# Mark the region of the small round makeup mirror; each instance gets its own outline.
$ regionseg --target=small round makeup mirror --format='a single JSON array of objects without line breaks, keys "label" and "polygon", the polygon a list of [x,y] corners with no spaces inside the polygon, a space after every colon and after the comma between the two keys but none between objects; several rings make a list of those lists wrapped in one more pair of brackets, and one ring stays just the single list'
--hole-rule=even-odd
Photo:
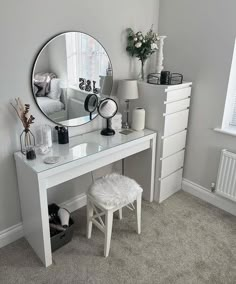
[{"label": "small round makeup mirror", "polygon": [[110,119],[116,115],[118,108],[117,104],[114,100],[110,98],[106,98],[99,103],[98,110],[99,115],[106,119],[107,121],[107,127],[102,130],[101,133],[103,135],[107,136],[111,136],[115,134],[115,132],[111,127],[111,123]]},{"label": "small round makeup mirror", "polygon": [[94,119],[93,118],[92,115],[96,110],[98,106],[98,98],[96,94],[89,94],[86,98],[84,103],[84,107],[86,111],[90,113],[90,120]]}]

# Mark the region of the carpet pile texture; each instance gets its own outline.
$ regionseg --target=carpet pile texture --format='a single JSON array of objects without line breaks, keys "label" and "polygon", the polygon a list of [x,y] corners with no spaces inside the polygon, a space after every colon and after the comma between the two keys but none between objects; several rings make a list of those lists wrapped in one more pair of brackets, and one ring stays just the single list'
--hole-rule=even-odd
[{"label": "carpet pile texture", "polygon": [[86,232],[86,210],[83,208],[73,213],[73,217],[76,223],[73,240],[67,245],[53,253],[53,265],[46,269],[42,265],[24,238],[0,249],[0,284],[29,284],[37,283],[58,284],[63,283],[88,284],[121,284],[125,283],[166,284],[172,283],[177,284],[195,284],[208,283],[221,284],[236,283],[236,217],[210,205],[184,192],[180,191],[176,194],[161,204],[142,202],[142,235],[136,235],[135,213],[125,208],[123,214],[123,220],[114,219],[110,255],[107,259],[103,257],[103,249],[104,235],[97,229],[93,227],[92,239],[87,240],[85,236]]}]

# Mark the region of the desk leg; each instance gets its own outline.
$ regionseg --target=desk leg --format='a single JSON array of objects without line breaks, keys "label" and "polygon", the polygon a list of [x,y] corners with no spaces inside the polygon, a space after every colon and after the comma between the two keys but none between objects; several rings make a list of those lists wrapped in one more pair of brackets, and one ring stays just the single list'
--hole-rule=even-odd
[{"label": "desk leg", "polygon": [[20,196],[22,216],[23,227],[24,231],[24,235],[35,252],[41,260],[46,267],[52,264],[52,255],[51,250],[50,235],[48,215],[48,208],[47,193],[46,184],[43,182],[38,180],[37,174],[28,168],[25,164],[20,162],[16,160],[17,170],[18,183]]},{"label": "desk leg", "polygon": [[155,194],[155,182],[156,162],[156,137],[155,135],[151,141],[151,153],[152,151],[151,158],[151,169],[150,186],[150,195],[151,199],[150,201],[152,202],[154,198]]},{"label": "desk leg", "polygon": [[155,178],[155,172],[156,150],[156,136],[153,136],[150,140],[150,147],[149,149],[136,154],[126,158],[125,161],[124,171],[126,175],[136,180],[142,187],[144,191],[143,192],[143,199],[152,202],[154,198]]}]

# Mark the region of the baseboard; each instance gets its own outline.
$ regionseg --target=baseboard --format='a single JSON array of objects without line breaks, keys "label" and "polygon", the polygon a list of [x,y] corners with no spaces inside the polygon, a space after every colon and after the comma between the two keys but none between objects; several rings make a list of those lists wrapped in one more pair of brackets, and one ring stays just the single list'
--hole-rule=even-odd
[{"label": "baseboard", "polygon": [[79,209],[80,208],[84,207],[87,203],[87,198],[85,193],[83,193],[75,197],[60,204],[59,205],[60,207],[64,207],[70,211],[71,212],[72,212]]},{"label": "baseboard", "polygon": [[182,184],[182,190],[191,194],[215,206],[235,216],[236,216],[236,206],[235,202],[232,201],[227,199],[220,196],[215,193],[213,193],[209,190],[193,182],[186,179],[183,179]]},{"label": "baseboard", "polygon": [[0,232],[0,248],[5,246],[13,242],[22,237],[23,237],[23,228],[22,223],[20,223],[15,225]]},{"label": "baseboard", "polygon": [[[0,248],[1,248],[23,237],[24,236],[23,227],[22,223],[19,223],[0,232]],[[86,205],[87,201],[86,194],[81,194],[77,196],[60,204],[59,206],[67,208],[70,212],[72,212]]]}]

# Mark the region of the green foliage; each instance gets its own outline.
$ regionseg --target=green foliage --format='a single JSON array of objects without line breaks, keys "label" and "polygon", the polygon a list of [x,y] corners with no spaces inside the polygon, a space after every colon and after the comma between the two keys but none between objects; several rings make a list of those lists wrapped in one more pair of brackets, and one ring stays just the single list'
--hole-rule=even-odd
[{"label": "green foliage", "polygon": [[126,50],[132,57],[136,57],[143,62],[150,57],[153,53],[157,51],[158,47],[157,48],[158,34],[154,33],[152,29],[149,30],[145,36],[141,31],[134,33],[134,32],[131,28],[127,28],[127,45]]}]

